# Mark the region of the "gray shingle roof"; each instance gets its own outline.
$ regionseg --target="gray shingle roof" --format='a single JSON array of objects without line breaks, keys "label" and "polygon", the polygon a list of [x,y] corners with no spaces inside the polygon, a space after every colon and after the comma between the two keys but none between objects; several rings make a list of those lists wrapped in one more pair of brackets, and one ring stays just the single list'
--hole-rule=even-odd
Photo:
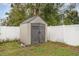
[{"label": "gray shingle roof", "polygon": [[29,18],[20,24],[22,24],[29,23],[34,20],[36,19],[40,20],[39,19],[43,21],[41,22],[47,24],[41,17],[37,16],[32,16],[34,17]]},{"label": "gray shingle roof", "polygon": [[23,22],[22,23],[22,24],[31,22],[33,20],[38,17],[40,16],[34,16],[28,19]]}]

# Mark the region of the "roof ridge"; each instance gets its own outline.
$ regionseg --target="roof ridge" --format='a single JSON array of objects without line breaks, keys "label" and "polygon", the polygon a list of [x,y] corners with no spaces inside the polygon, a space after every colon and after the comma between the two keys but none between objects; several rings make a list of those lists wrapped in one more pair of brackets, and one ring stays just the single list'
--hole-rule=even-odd
[{"label": "roof ridge", "polygon": [[24,23],[28,23],[37,17],[38,16],[34,16],[30,18],[29,18],[23,22],[22,21],[22,25]]}]

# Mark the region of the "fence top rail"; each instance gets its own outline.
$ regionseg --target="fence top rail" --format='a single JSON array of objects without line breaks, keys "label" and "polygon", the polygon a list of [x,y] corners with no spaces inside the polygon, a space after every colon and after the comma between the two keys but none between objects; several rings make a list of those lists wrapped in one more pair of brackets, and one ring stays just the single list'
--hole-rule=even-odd
[{"label": "fence top rail", "polygon": [[56,27],[67,26],[79,26],[79,24],[74,24],[72,25],[63,25],[51,26],[47,26],[50,27]]},{"label": "fence top rail", "polygon": [[18,26],[0,26],[1,27],[20,27]]}]

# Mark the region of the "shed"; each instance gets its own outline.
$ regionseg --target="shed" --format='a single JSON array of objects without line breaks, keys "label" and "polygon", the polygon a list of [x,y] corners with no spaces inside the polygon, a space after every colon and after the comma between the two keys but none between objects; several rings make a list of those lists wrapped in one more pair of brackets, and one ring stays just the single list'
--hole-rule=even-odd
[{"label": "shed", "polygon": [[20,42],[24,44],[25,45],[35,44],[47,42],[47,31],[46,27],[47,29],[47,24],[46,23],[41,17],[37,16],[34,16],[26,20],[20,24]]}]

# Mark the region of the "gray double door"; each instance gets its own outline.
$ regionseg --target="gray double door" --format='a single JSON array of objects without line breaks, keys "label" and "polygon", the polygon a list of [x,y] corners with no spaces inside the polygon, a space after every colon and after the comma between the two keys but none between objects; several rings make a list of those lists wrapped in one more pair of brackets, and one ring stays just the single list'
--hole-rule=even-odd
[{"label": "gray double door", "polygon": [[36,44],[45,42],[45,25],[40,23],[32,23],[31,26],[31,42],[32,44]]}]

